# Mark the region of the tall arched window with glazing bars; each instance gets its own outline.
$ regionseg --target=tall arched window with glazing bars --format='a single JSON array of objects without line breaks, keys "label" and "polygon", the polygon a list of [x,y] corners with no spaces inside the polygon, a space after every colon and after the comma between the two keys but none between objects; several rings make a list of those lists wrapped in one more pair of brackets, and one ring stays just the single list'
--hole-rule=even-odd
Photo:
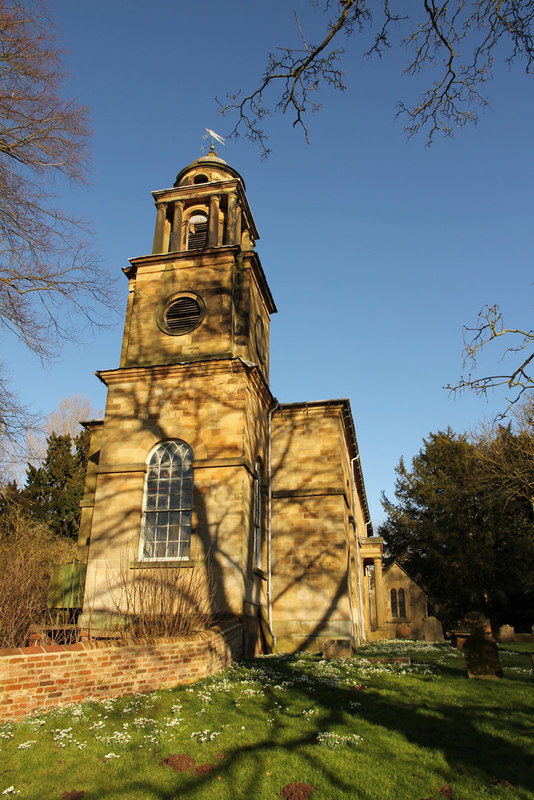
[{"label": "tall arched window with glazing bars", "polygon": [[193,501],[193,451],[187,443],[179,440],[162,442],[152,453],[149,460],[145,487],[140,554],[141,560],[187,560],[190,556],[191,529]]}]

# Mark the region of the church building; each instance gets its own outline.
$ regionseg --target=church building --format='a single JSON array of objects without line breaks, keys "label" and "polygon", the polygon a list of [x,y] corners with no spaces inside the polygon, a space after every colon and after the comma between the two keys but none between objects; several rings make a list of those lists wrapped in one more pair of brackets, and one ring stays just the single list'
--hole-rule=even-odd
[{"label": "church building", "polygon": [[112,596],[125,569],[129,580],[137,581],[159,569],[187,570],[199,565],[210,572],[213,590],[207,600],[215,617],[235,615],[242,619],[247,653],[275,646],[279,651],[320,650],[327,639],[349,639],[356,647],[365,638],[386,634],[381,539],[373,536],[354,424],[348,399],[278,403],[269,386],[269,334],[271,317],[277,310],[255,246],[259,237],[240,174],[212,150],[180,171],[172,188],[155,191],[156,221],[152,254],[133,258],[124,272],[130,284],[119,367],[96,372],[108,390],[104,419],[85,423],[92,436],[79,539],[80,559],[87,566],[82,623],[104,632],[118,610]]}]

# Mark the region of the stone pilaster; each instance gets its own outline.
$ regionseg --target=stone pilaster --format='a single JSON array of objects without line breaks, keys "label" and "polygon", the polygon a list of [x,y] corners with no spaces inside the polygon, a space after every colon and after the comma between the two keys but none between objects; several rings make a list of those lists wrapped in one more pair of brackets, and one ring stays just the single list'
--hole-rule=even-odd
[{"label": "stone pilaster", "polygon": [[374,565],[375,589],[375,595],[377,619],[377,628],[383,628],[385,624],[385,615],[384,592],[382,569],[382,558],[374,558]]},{"label": "stone pilaster", "polygon": [[227,216],[226,220],[225,243],[229,245],[235,244],[237,242],[236,231],[236,220],[237,198],[236,194],[233,192],[228,195]]},{"label": "stone pilaster", "polygon": [[156,203],[157,212],[156,223],[153,246],[153,253],[163,253],[163,244],[165,227],[166,209],[166,203],[161,201]]},{"label": "stone pilaster", "polygon": [[208,233],[208,247],[215,247],[219,245],[218,236],[218,231],[219,209],[220,199],[218,195],[213,195],[210,199],[209,224]]},{"label": "stone pilaster", "polygon": [[236,213],[235,236],[235,242],[241,246],[242,230],[242,210],[240,204],[237,204]]},{"label": "stone pilaster", "polygon": [[174,206],[172,232],[170,250],[172,252],[177,252],[181,251],[181,241],[183,209],[184,205],[182,201],[175,201]]}]

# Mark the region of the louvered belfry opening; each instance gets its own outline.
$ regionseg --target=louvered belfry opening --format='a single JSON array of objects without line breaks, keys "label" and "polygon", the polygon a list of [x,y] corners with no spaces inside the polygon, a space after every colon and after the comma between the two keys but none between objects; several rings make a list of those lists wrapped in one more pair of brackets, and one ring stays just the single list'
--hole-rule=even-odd
[{"label": "louvered belfry opening", "polygon": [[195,298],[188,296],[184,296],[173,301],[165,312],[164,317],[165,323],[169,331],[174,334],[181,334],[189,332],[198,326],[202,320],[203,310],[198,302]]},{"label": "louvered belfry opening", "polygon": [[208,219],[206,215],[202,214],[193,214],[188,222],[186,250],[198,250],[203,249],[207,246],[208,230]]}]

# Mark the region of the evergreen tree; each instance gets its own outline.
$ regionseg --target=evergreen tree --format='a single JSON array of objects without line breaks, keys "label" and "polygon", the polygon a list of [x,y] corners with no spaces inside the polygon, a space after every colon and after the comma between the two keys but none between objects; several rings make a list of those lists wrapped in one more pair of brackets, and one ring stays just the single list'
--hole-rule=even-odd
[{"label": "evergreen tree", "polygon": [[24,505],[22,493],[16,481],[10,481],[0,487],[0,538],[4,533],[2,521],[10,512],[11,509],[16,506],[20,507]]},{"label": "evergreen tree", "polygon": [[[425,589],[434,611],[446,625],[455,625],[470,610],[482,610],[496,623],[506,622],[530,628],[534,620],[534,517],[528,487],[534,486],[534,461],[525,457],[524,442],[508,428],[500,427],[489,439],[456,434],[450,429],[429,435],[408,471],[402,459],[396,469],[395,503],[383,497],[383,505],[389,518],[378,530],[386,542],[389,560],[398,560]],[[516,466],[523,479],[523,487],[512,476],[512,465]]]},{"label": "evergreen tree", "polygon": [[47,440],[47,454],[40,467],[28,466],[26,484],[23,492],[31,517],[37,521],[46,523],[53,532],[63,536],[74,539],[78,536],[80,513],[80,503],[83,493],[87,463],[87,456],[89,444],[89,432],[83,430],[76,436],[51,434]]}]

